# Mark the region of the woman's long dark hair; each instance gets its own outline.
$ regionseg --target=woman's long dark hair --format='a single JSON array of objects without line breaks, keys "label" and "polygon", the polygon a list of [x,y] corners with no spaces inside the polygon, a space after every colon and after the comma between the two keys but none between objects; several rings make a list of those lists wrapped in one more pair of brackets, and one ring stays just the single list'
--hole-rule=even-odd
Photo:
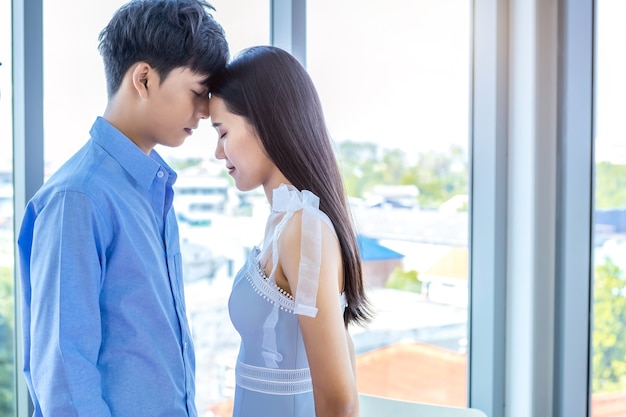
[{"label": "woman's long dark hair", "polygon": [[363,282],[361,260],[355,232],[348,210],[345,190],[324,118],[321,103],[312,81],[307,72],[293,56],[280,48],[269,46],[258,46],[244,50],[223,70],[213,75],[209,82],[210,94],[222,98],[229,111],[245,118],[255,129],[269,157],[290,182],[299,190],[309,190],[320,198],[320,208],[331,220],[338,236],[343,263],[344,287],[348,305],[344,313],[344,323],[366,323],[371,317],[370,306],[366,297]]}]

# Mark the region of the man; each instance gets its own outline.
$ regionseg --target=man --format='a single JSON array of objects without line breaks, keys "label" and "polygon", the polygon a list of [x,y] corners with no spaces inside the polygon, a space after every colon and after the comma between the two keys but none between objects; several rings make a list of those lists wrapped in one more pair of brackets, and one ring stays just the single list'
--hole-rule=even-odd
[{"label": "man", "polygon": [[179,146],[208,115],[208,77],[226,64],[229,51],[222,28],[210,15],[211,6],[202,0],[133,0],[119,9],[99,37],[107,81],[108,101],[105,113],[94,122],[89,141],[48,180],[27,205],[18,240],[23,295],[24,371],[35,409],[34,416],[81,416],[160,417],[195,416],[194,351],[185,312],[178,230],[172,204],[175,174],[153,149],[156,145]]}]

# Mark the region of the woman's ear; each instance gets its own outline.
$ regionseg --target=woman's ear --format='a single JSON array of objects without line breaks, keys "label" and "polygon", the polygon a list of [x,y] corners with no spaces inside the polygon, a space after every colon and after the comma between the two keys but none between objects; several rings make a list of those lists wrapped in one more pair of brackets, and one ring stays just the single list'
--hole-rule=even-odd
[{"label": "woman's ear", "polygon": [[156,72],[152,69],[150,65],[145,62],[139,62],[135,64],[132,73],[132,83],[139,96],[143,98],[147,98],[149,85],[154,85],[154,81],[150,79],[156,76]]}]

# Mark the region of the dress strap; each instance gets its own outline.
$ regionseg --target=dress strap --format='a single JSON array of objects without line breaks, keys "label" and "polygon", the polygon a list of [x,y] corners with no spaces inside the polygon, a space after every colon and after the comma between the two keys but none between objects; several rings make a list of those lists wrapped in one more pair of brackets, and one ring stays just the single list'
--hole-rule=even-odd
[{"label": "dress strap", "polygon": [[[270,249],[272,258],[272,269],[267,279],[275,284],[275,274],[278,263],[278,243],[279,237],[287,223],[297,211],[302,210],[302,222],[300,264],[298,274],[298,284],[293,295],[295,304],[294,313],[311,317],[315,317],[317,313],[316,301],[319,279],[321,259],[321,229],[323,221],[335,232],[329,217],[319,210],[319,198],[309,191],[300,191],[290,185],[281,184],[278,188],[273,190],[272,211],[269,216],[265,232],[264,244],[259,257],[259,265],[266,266]],[[282,360],[282,356],[277,349],[276,328],[279,312],[279,304],[274,304],[271,312],[264,322],[263,331],[262,353],[266,367],[276,369]]]},{"label": "dress strap", "polygon": [[272,209],[266,229],[265,242],[272,245],[265,245],[259,259],[263,265],[267,262],[268,252],[271,247],[273,268],[268,279],[273,280],[278,261],[278,239],[286,224],[296,211],[302,210],[301,252],[297,287],[294,294],[295,302],[295,313],[312,317],[316,316],[317,312],[316,301],[322,254],[322,222],[326,223],[334,233],[334,228],[329,218],[319,210],[319,198],[309,191],[298,191],[294,186],[282,184],[277,188],[273,190]]}]

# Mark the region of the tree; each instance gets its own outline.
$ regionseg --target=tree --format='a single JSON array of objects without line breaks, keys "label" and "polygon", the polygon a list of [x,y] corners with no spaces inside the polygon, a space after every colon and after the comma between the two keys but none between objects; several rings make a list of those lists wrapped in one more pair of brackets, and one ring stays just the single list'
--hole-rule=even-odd
[{"label": "tree", "polygon": [[626,165],[619,165],[604,161],[596,164],[595,189],[596,187],[595,198],[595,204],[597,209],[606,209],[626,207]]},{"label": "tree", "polygon": [[14,390],[14,369],[13,360],[14,356],[13,347],[13,325],[14,321],[13,316],[13,276],[12,269],[5,267],[0,267],[0,415],[5,416],[13,415],[14,410],[13,406]]},{"label": "tree", "polygon": [[421,207],[428,207],[437,208],[442,203],[455,195],[468,193],[468,180],[467,157],[465,150],[459,146],[453,146],[446,153],[428,152],[419,154],[417,162],[412,165],[407,163],[405,153],[400,149],[394,149],[379,151],[378,144],[346,141],[339,143],[338,150],[343,179],[349,196],[362,197],[377,185],[416,185],[420,193],[418,199]]},{"label": "tree", "polygon": [[382,156],[382,160],[380,164],[378,164],[381,172],[381,176],[385,184],[394,184],[407,185],[405,182],[406,165],[406,156],[404,152],[397,149],[388,151],[385,151]]},{"label": "tree", "polygon": [[387,288],[391,288],[401,290],[412,292],[421,293],[422,289],[422,281],[419,279],[417,270],[410,270],[406,271],[399,267],[394,269],[394,270],[387,281],[385,285]]},{"label": "tree", "polygon": [[626,387],[626,280],[618,266],[611,259],[606,257],[604,264],[595,266],[594,286],[593,327],[593,351],[592,355],[593,367],[593,379],[592,384],[594,393],[615,391]]},{"label": "tree", "polygon": [[437,208],[444,202],[457,194],[468,194],[468,177],[467,160],[465,152],[460,146],[452,146],[448,152],[444,153],[431,152],[420,154],[417,162],[413,169],[412,174],[417,185],[420,191],[420,206],[425,207]]},{"label": "tree", "polygon": [[345,141],[340,143],[338,148],[340,167],[348,196],[361,197],[375,185],[382,183],[381,169],[378,167],[379,161],[377,153],[378,149],[377,145],[373,143],[368,143]]}]

